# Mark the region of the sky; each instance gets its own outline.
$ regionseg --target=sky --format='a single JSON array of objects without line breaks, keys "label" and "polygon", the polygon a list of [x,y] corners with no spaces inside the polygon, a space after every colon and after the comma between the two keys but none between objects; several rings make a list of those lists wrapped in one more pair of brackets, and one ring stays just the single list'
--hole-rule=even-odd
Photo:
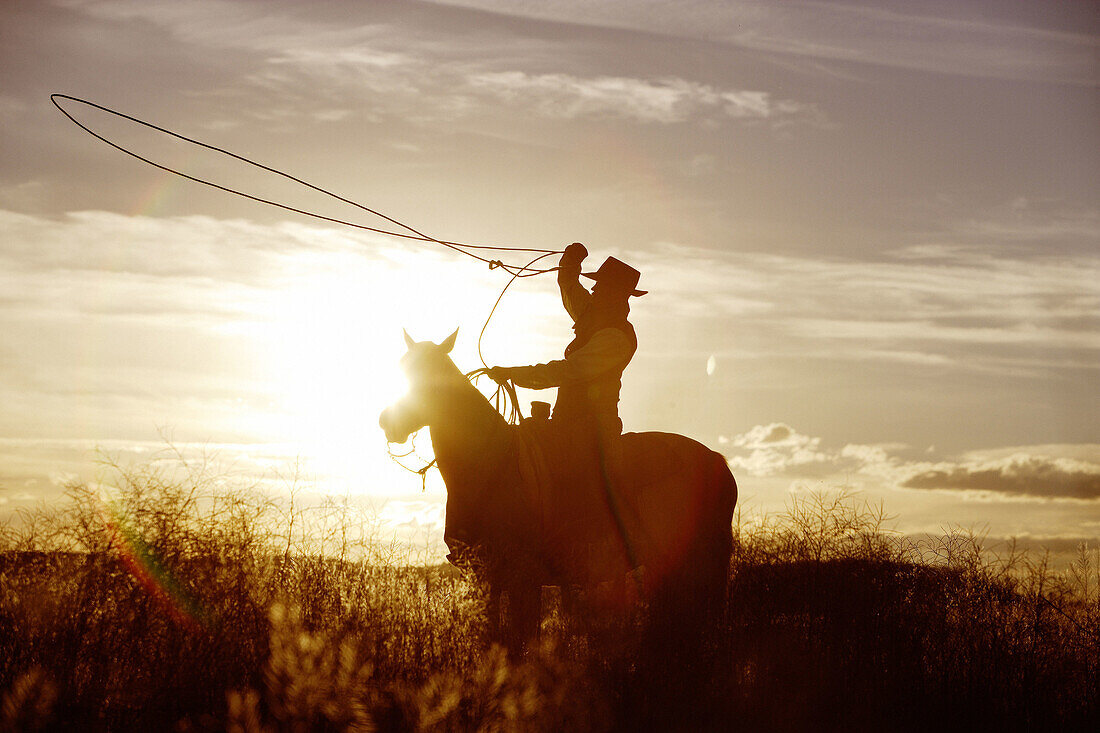
[{"label": "sky", "polygon": [[[438,342],[459,327],[455,361],[465,371],[479,366],[478,333],[508,276],[445,249],[310,219],[199,186],[126,157],[75,127],[48,100],[56,92],[88,99],[285,170],[443,239],[548,249],[585,242],[593,268],[612,255],[639,268],[647,295],[631,302],[640,347],[625,375],[620,410],[626,429],[683,432],[728,456],[746,512],[773,513],[803,492],[849,490],[884,507],[901,533],[962,529],[1065,546],[1100,540],[1100,14],[1092,2],[816,2],[500,0],[321,2],[218,0],[10,0],[0,33],[0,517],[59,502],[68,481],[111,482],[104,458],[139,464],[172,455],[207,456],[230,474],[277,492],[297,470],[310,492],[367,501],[390,527],[438,548],[445,488],[434,475],[427,486],[390,462],[376,416],[401,393],[402,330]],[[282,180],[73,102],[66,109],[101,134],[158,161],[251,193],[371,226],[385,222]],[[557,359],[572,334],[551,275],[519,280],[509,289],[480,344],[487,364],[516,365]]]}]

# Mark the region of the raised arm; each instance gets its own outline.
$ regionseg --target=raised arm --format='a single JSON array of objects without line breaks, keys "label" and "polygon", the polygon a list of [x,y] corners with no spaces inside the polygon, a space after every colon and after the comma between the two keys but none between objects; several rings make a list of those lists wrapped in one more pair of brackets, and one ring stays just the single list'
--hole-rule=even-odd
[{"label": "raised arm", "polygon": [[557,278],[563,304],[571,319],[576,323],[588,307],[592,296],[579,282],[579,276],[581,272],[581,264],[588,254],[586,249],[582,243],[572,243],[565,250],[559,262]]}]

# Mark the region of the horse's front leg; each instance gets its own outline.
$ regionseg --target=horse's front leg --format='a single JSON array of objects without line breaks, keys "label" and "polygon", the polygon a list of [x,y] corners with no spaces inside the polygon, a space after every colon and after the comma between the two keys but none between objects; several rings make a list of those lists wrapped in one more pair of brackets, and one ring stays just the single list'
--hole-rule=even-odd
[{"label": "horse's front leg", "polygon": [[509,653],[515,659],[520,659],[531,644],[537,641],[541,619],[541,584],[528,582],[511,586],[508,591],[508,605],[506,641]]},{"label": "horse's front leg", "polygon": [[501,608],[501,589],[499,584],[493,583],[488,585],[487,593],[485,601],[485,611],[487,623],[487,632],[490,643],[499,643],[502,639]]}]

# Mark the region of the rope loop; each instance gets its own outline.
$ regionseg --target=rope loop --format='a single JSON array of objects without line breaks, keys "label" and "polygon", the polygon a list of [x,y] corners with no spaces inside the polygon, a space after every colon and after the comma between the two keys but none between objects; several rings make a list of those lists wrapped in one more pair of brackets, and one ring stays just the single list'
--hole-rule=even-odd
[{"label": "rope loop", "polygon": [[[440,245],[488,264],[490,270],[501,269],[510,274],[511,278],[499,294],[479,334],[477,348],[484,367],[466,375],[472,382],[489,371],[480,348],[485,332],[502,298],[515,280],[556,271],[558,267],[544,268],[532,267],[536,262],[550,256],[563,254],[565,250],[551,250],[534,248],[481,245],[438,239],[388,215],[283,171],[220,147],[184,135],[94,102],[65,94],[55,93],[50,95],[50,100],[61,113],[82,130],[118,151],[156,168],[206,186],[253,201],[324,221],[390,236]],[[62,105],[61,100],[84,105],[199,147],[212,151],[283,178],[382,219],[406,231],[388,230],[328,216],[261,197],[177,170],[132,151],[96,132],[80,121]],[[492,401],[510,424],[518,424],[523,417],[515,386],[510,380],[498,381]],[[426,490],[426,474],[437,463],[434,458],[420,469],[413,469],[403,464],[400,459],[415,454],[415,432],[411,449],[404,454],[394,454],[391,443],[387,442],[387,453],[394,462],[422,478],[422,490]],[[482,256],[470,250],[535,253],[535,257],[524,265],[509,265],[501,260]]]},{"label": "rope loop", "polygon": [[[514,382],[508,379],[499,381],[494,380],[496,387],[490,400],[496,409],[510,425],[517,425],[524,418]],[[476,387],[479,378],[483,376],[489,376],[490,369],[487,367],[476,369],[463,375]]]},{"label": "rope loop", "polygon": [[[52,93],[49,99],[61,113],[85,132],[123,153],[156,168],[206,186],[253,201],[324,221],[390,236],[436,244],[489,264],[493,270],[493,262],[515,277],[527,277],[545,273],[550,270],[511,265],[476,254],[473,250],[480,250],[561,254],[561,250],[471,244],[435,238],[395,218],[295,176],[231,151],[184,135],[94,102],[61,93]],[[271,173],[387,221],[405,231],[396,231],[374,227],[322,214],[264,198],[180,171],[141,155],[105,137],[80,121],[62,105],[59,100],[81,104],[145,127],[193,145],[213,151],[261,170]]]}]

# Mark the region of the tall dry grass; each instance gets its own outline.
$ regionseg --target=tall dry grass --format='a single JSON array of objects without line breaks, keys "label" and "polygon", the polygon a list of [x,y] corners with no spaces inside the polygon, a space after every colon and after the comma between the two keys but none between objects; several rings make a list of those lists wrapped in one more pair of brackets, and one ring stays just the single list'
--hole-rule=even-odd
[{"label": "tall dry grass", "polygon": [[[883,531],[886,518],[881,507],[866,506],[848,494],[814,494],[795,499],[787,513],[764,525],[741,526],[736,538],[728,640],[742,672],[735,684],[742,694],[744,718],[770,729],[810,729],[915,730],[935,725],[949,729],[1094,730],[1100,711],[1100,598],[1097,594],[1097,553],[1083,548],[1067,573],[1055,573],[1045,559],[1009,550],[999,555],[986,550],[980,536],[961,532],[919,542]],[[768,699],[788,698],[783,706],[767,705]]]},{"label": "tall dry grass", "polygon": [[[378,545],[374,526],[338,503],[305,509],[294,494],[278,501],[181,459],[172,464],[114,468],[112,499],[105,505],[99,488],[73,484],[60,511],[31,513],[0,534],[0,725],[8,729],[308,731],[321,730],[924,730],[928,729],[1095,730],[1100,713],[1100,579],[1095,552],[1084,551],[1068,572],[1056,573],[1040,558],[1013,553],[993,558],[975,536],[955,535],[918,544],[887,532],[884,512],[845,494],[812,494],[794,498],[786,513],[762,522],[737,522],[727,607],[719,624],[686,653],[658,643],[664,630],[647,628],[644,606],[619,615],[596,615],[591,604],[572,605],[548,591],[543,644],[519,662],[487,642],[480,591],[448,568],[405,566],[392,546]],[[120,552],[120,522],[179,584],[172,602],[143,584]]]}]

